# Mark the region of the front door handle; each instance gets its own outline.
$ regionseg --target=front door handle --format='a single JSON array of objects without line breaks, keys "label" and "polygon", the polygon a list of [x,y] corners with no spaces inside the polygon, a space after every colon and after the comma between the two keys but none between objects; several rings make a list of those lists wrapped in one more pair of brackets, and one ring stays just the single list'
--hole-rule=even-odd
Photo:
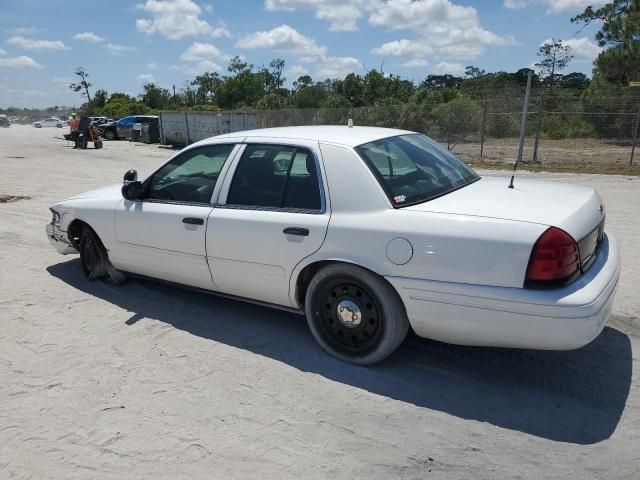
[{"label": "front door handle", "polygon": [[308,236],[309,234],[309,229],[300,227],[288,227],[283,230],[283,234],[291,235]]},{"label": "front door handle", "polygon": [[195,217],[184,217],[182,221],[183,223],[193,225],[203,225],[204,223],[204,219]]}]

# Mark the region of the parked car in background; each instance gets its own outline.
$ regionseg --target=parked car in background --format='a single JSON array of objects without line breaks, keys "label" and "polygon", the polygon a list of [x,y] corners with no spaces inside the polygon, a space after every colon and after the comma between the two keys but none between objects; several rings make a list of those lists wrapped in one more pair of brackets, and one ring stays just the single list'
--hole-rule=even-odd
[{"label": "parked car in background", "polygon": [[105,123],[99,126],[102,137],[106,140],[126,139],[131,138],[133,125],[137,123],[147,124],[159,118],[158,116],[146,115],[136,115],[124,117],[114,122]]},{"label": "parked car in background", "polygon": [[49,127],[53,127],[62,128],[66,122],[57,117],[50,117],[39,121],[33,122],[33,126],[36,128]]},{"label": "parked car in background", "polygon": [[7,128],[11,126],[11,122],[9,118],[5,115],[4,114],[0,114],[0,127],[2,127]]},{"label": "parked car in background", "polygon": [[99,126],[113,121],[114,120],[103,116],[91,116],[88,118],[90,118],[92,122]]},{"label": "parked car in background", "polygon": [[358,365],[381,361],[401,344],[410,327],[420,336],[457,344],[556,350],[577,349],[600,335],[610,313],[620,273],[620,256],[615,236],[604,231],[605,211],[601,198],[593,188],[529,179],[516,179],[515,188],[508,188],[509,178],[482,177],[433,140],[413,132],[384,128],[324,126],[253,130],[216,136],[184,148],[144,180],[138,182],[135,170],[125,173],[124,183],[79,195],[51,206],[52,220],[46,227],[49,241],[61,254],[80,252],[80,265],[89,280],[106,277],[122,280],[122,271],[228,295],[304,313],[315,339],[330,354]]}]

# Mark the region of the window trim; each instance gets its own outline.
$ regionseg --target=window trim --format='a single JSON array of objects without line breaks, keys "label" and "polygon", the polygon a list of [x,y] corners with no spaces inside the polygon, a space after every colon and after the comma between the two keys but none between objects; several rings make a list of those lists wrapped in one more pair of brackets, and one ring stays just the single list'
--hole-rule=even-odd
[{"label": "window trim", "polygon": [[192,148],[181,150],[171,157],[153,172],[142,182],[145,194],[154,175],[176,158],[181,155],[194,151],[210,147],[225,146],[232,146],[231,151],[223,164],[213,189],[211,197],[208,202],[196,202],[176,200],[162,199],[143,198],[137,201],[144,202],[162,204],[209,207],[213,208],[215,203],[213,199],[217,196],[224,181],[230,164],[234,161],[241,145],[237,142],[226,142],[222,143],[214,143],[202,145]]},{"label": "window trim", "polygon": [[[240,144],[241,148],[237,153],[229,169],[226,173],[229,179],[225,179],[225,185],[220,193],[224,198],[213,205],[216,208],[221,208],[237,210],[263,211],[323,215],[327,212],[325,189],[320,159],[312,147],[303,144],[272,142],[250,141],[244,141]],[[227,203],[229,192],[239,164],[248,146],[280,147],[294,149],[293,160],[295,156],[296,151],[303,150],[309,152],[314,160],[316,167],[316,175],[319,187],[320,199],[320,209],[308,209],[285,207],[273,207],[253,205],[243,205]],[[292,159],[289,170],[292,167],[293,161]]]},{"label": "window trim", "polygon": [[[413,135],[422,135],[420,134],[413,133],[411,134],[405,134],[395,135],[364,143],[353,147],[354,153],[359,157],[374,176],[379,186],[383,191],[387,198],[392,208],[399,209],[424,203],[431,201],[460,189],[468,186],[476,182],[482,178],[475,170],[471,169],[477,177],[465,184],[456,186],[427,198],[397,205],[394,201],[394,194],[388,188],[383,176],[367,157],[360,153],[358,149],[364,145],[382,140],[387,140],[398,137]],[[461,159],[457,159],[461,162],[464,163]]]}]

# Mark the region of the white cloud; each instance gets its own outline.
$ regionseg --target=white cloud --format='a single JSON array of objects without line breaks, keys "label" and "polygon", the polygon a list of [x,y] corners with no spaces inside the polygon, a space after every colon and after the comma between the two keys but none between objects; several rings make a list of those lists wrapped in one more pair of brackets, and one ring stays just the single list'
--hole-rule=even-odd
[{"label": "white cloud", "polygon": [[7,52],[1,48],[0,49],[0,55],[6,55]]},{"label": "white cloud", "polygon": [[525,8],[532,4],[541,4],[547,6],[547,14],[557,14],[569,12],[573,13],[583,11],[587,6],[599,7],[609,2],[611,0],[504,0],[503,7],[510,9],[520,9]]},{"label": "white cloud", "polygon": [[85,41],[97,43],[103,42],[107,39],[99,36],[93,32],[82,32],[74,35],[72,39],[80,41]]},{"label": "white cloud", "polygon": [[152,62],[147,64],[146,65],[147,69],[150,70],[156,70],[158,69],[158,65],[156,63]]},{"label": "white cloud", "polygon": [[235,47],[247,49],[269,49],[290,54],[296,57],[299,62],[316,64],[316,75],[327,78],[337,78],[352,72],[361,70],[363,66],[359,60],[352,57],[344,57],[328,56],[327,48],[317,44],[315,40],[300,33],[288,25],[284,24],[269,31],[261,31],[250,34],[238,40]]},{"label": "white cloud", "polygon": [[408,61],[404,62],[401,66],[409,68],[416,68],[425,67],[429,65],[429,61],[423,58],[413,58]]},{"label": "white cloud", "polygon": [[123,52],[128,51],[134,51],[137,49],[136,48],[132,46],[115,44],[111,43],[107,43],[104,48],[111,54],[114,55],[118,55]]},{"label": "white cloud", "polygon": [[224,37],[229,38],[232,36],[230,32],[227,28],[225,23],[224,22],[220,22],[218,27],[214,28],[213,29],[210,33],[210,36],[214,38],[220,38]]},{"label": "white cloud", "polygon": [[45,31],[45,29],[38,28],[38,27],[33,26],[31,27],[19,27],[13,30],[13,34],[18,35],[32,35]]},{"label": "white cloud", "polygon": [[210,4],[206,4],[208,5],[204,5],[205,10],[210,13],[213,12],[213,6]]},{"label": "white cloud", "polygon": [[207,21],[200,18],[202,10],[193,0],[146,0],[144,4],[139,4],[138,8],[149,14],[152,18],[141,18],[136,20],[136,28],[141,32],[149,35],[157,33],[170,39],[175,40],[190,36],[209,35],[215,38],[231,35],[224,24],[216,28],[212,27]]},{"label": "white cloud", "polygon": [[325,57],[318,66],[316,75],[323,78],[344,78],[347,74],[360,71],[363,67],[362,63],[358,59],[351,57]]},{"label": "white cloud", "polygon": [[[561,40],[562,44],[571,48],[570,53],[576,61],[586,61],[591,62],[599,55],[602,50],[603,49],[585,37],[579,38],[572,38],[564,40]],[[551,39],[547,39],[540,44],[540,46],[554,41]]]},{"label": "white cloud", "polygon": [[424,41],[420,40],[412,40],[403,39],[385,43],[378,47],[371,49],[372,53],[387,56],[413,56],[428,55],[433,53],[433,48]]},{"label": "white cloud", "polygon": [[455,75],[464,73],[465,69],[464,65],[457,63],[453,63],[442,61],[444,62],[440,62],[433,67],[432,72],[435,74],[451,74]]},{"label": "white cloud", "polygon": [[304,57],[307,62],[311,61],[315,57],[321,57],[325,56],[327,52],[326,47],[319,46],[314,39],[303,35],[288,25],[284,24],[269,31],[259,31],[248,35],[238,40],[235,45],[237,48],[250,49],[269,49],[292,54],[300,57]]},{"label": "white cloud", "polygon": [[431,54],[469,59],[475,58],[483,53],[486,46],[515,45],[515,40],[509,36],[500,36],[482,27],[477,10],[473,7],[457,5],[448,0],[389,0],[370,13],[369,22],[374,27],[383,27],[393,30],[413,30],[418,37],[411,39],[405,39],[388,42],[372,50],[372,52],[381,55],[422,57]]},{"label": "white cloud", "polygon": [[204,60],[223,59],[228,59],[228,56],[224,55],[221,51],[212,44],[206,43],[194,42],[181,56],[181,60],[189,62],[195,62]]},{"label": "white cloud", "polygon": [[529,0],[504,0],[503,6],[508,9],[522,9],[527,7],[529,2]]},{"label": "white cloud", "polygon": [[358,29],[357,22],[364,14],[364,12],[378,2],[378,0],[265,0],[266,9],[272,11],[282,10],[287,11],[310,9],[315,11],[315,17],[329,22],[329,29],[332,31],[354,31]]},{"label": "white cloud", "polygon": [[214,62],[207,60],[203,60],[196,63],[179,65],[172,65],[169,70],[174,70],[179,72],[184,75],[195,76],[207,72],[220,72],[222,69],[222,67]]},{"label": "white cloud", "polygon": [[152,74],[149,73],[145,74],[141,74],[136,77],[136,79],[140,85],[153,84],[157,83],[156,82],[156,81]]},{"label": "white cloud", "polygon": [[28,50],[34,50],[38,51],[43,50],[69,50],[62,41],[37,40],[21,36],[13,36],[7,40],[7,42],[20,48]]},{"label": "white cloud", "polygon": [[17,56],[19,57],[7,58],[0,58],[0,67],[17,68],[30,68],[41,69],[44,67],[36,62],[31,58],[27,56]]},{"label": "white cloud", "polygon": [[297,78],[300,76],[306,75],[309,73],[307,68],[301,65],[293,65],[289,70],[288,72],[290,76]]}]

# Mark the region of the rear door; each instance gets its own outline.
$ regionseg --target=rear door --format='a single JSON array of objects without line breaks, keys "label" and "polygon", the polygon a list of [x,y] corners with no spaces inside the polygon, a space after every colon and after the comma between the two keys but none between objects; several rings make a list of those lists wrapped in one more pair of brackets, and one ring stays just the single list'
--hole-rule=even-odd
[{"label": "rear door", "polygon": [[326,234],[330,213],[325,191],[318,142],[272,143],[260,138],[259,143],[249,143],[238,153],[223,184],[219,202],[210,215],[206,238],[208,260],[217,289],[225,293],[285,306],[295,306],[289,296],[291,274],[298,263],[321,247]]},{"label": "rear door", "polygon": [[124,270],[165,280],[208,289],[214,288],[206,257],[205,238],[208,217],[212,209],[210,202],[219,176],[226,161],[238,147],[233,144],[198,146],[177,155],[145,181],[145,194],[143,200],[137,201],[124,200],[118,205],[115,215],[115,229],[116,245],[110,255],[115,266]]}]

